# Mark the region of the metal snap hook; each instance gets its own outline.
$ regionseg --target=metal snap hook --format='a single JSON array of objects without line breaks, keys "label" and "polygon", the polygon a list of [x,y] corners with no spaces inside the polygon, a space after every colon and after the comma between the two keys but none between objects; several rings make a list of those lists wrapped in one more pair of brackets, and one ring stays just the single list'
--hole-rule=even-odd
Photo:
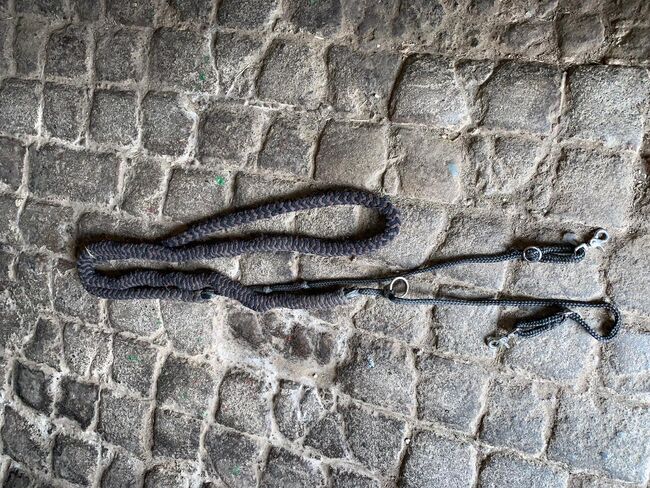
[{"label": "metal snap hook", "polygon": [[[401,277],[397,277],[392,280],[389,286],[389,291],[394,294],[397,298],[405,298],[409,291],[409,283],[406,279],[406,278],[399,276]],[[395,284],[400,282],[404,282],[405,288],[404,292],[400,295],[395,294],[394,291]]]},{"label": "metal snap hook", "polygon": [[512,333],[502,336],[491,336],[486,339],[486,343],[491,348],[489,349],[498,350],[502,348],[507,349],[511,348],[510,339],[515,335],[513,331]]},{"label": "metal snap hook", "polygon": [[575,255],[579,254],[580,250],[586,251],[591,248],[597,248],[603,251],[602,246],[611,239],[608,231],[602,228],[598,228],[594,233],[588,243],[583,243],[577,246],[574,251]]}]

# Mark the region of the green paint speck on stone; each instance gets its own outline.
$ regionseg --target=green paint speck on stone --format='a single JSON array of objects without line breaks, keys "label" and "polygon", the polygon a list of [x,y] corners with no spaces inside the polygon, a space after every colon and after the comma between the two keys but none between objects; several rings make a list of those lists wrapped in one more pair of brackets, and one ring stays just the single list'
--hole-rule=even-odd
[{"label": "green paint speck on stone", "polygon": [[132,362],[138,362],[139,360],[138,356],[136,355],[128,355],[126,359]]},{"label": "green paint speck on stone", "polygon": [[201,72],[200,74],[199,72],[199,79],[200,81],[204,81],[206,80],[206,76],[205,73]]},{"label": "green paint speck on stone", "polygon": [[225,178],[222,176],[216,176],[214,181],[217,185],[222,186],[225,184]]},{"label": "green paint speck on stone", "polygon": [[241,468],[239,465],[235,465],[232,469],[231,471],[234,476],[239,476],[241,473]]}]

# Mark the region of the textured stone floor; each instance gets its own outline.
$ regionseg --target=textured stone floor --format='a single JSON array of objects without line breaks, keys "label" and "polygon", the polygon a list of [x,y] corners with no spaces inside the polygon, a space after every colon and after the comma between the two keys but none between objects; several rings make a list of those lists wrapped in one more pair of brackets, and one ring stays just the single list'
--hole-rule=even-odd
[{"label": "textured stone floor", "polygon": [[[0,443],[0,476],[5,486],[290,487],[524,487],[615,488],[648,486],[650,471],[650,193],[647,189],[650,151],[650,4],[644,0],[401,0],[0,0]],[[77,244],[109,235],[160,236],[193,219],[285,195],[338,184],[390,194],[404,213],[403,233],[389,248],[366,258],[329,259],[283,253],[204,263],[249,283],[378,273],[423,263],[432,256],[501,250],[513,243],[561,240],[568,231],[583,239],[601,225],[612,232],[612,242],[574,267],[516,263],[457,270],[414,282],[415,292],[615,299],[624,311],[625,329],[614,343],[601,346],[576,326],[568,324],[496,355],[484,345],[484,337],[520,312],[500,309],[405,308],[364,299],[337,310],[255,313],[222,299],[210,304],[101,301],[82,291],[73,264]],[[342,209],[286,217],[248,229],[339,236],[375,226],[372,214]]]}]

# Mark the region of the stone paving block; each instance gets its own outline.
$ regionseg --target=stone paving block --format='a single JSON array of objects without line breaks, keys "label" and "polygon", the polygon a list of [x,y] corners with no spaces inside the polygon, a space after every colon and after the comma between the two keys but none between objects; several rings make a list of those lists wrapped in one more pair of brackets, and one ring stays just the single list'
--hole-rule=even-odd
[{"label": "stone paving block", "polygon": [[231,179],[232,173],[228,171],[210,172],[182,169],[178,168],[172,171],[168,185],[168,190],[163,210],[164,214],[177,221],[188,222],[205,218],[226,209],[229,205],[229,196],[228,186],[219,184],[219,181]]},{"label": "stone paving block", "polygon": [[240,488],[256,485],[256,474],[255,470],[257,458],[260,451],[260,446],[257,441],[235,431],[225,429],[217,425],[212,425],[205,436],[205,447],[207,460],[206,465],[211,473],[215,474],[230,486]]},{"label": "stone paving block", "polygon": [[426,338],[431,328],[431,309],[427,307],[404,307],[393,303],[387,300],[375,300],[367,303],[366,307],[354,316],[354,323],[356,327],[410,343],[417,344]]},{"label": "stone paving block", "polygon": [[5,477],[3,481],[4,485],[9,488],[29,488],[32,484],[32,478],[25,472],[21,470],[14,466],[8,469]]},{"label": "stone paving block", "polygon": [[120,300],[108,301],[108,318],[110,324],[114,330],[131,332],[141,336],[148,336],[159,330],[162,326],[162,322],[157,312],[156,302],[152,300],[136,300],[132,301]]},{"label": "stone paving block", "polygon": [[479,479],[479,486],[487,488],[489,487],[498,488],[509,486],[532,486],[542,488],[566,488],[568,480],[568,474],[559,470],[541,464],[529,462],[515,457],[504,454],[493,454],[483,463]]},{"label": "stone paving block", "polygon": [[80,138],[85,129],[84,124],[84,113],[87,109],[88,99],[86,91],[81,89],[69,86],[50,83],[45,83],[43,90],[44,103],[43,114],[43,121],[46,132],[51,136],[67,140],[74,141]]},{"label": "stone paving block", "polygon": [[419,380],[416,387],[418,418],[432,422],[440,422],[452,428],[471,433],[475,430],[487,389],[489,377],[487,371],[481,367],[431,355],[425,355],[418,358],[417,367],[419,374]]},{"label": "stone paving block", "polygon": [[60,392],[56,404],[56,411],[58,415],[62,415],[76,421],[83,429],[88,428],[92,421],[94,416],[96,401],[97,403],[99,389],[97,385],[78,381],[73,378],[67,376],[62,378],[60,385]]},{"label": "stone paving block", "polygon": [[128,25],[135,25],[145,27],[151,26],[154,20],[156,3],[155,0],[138,0],[137,2],[132,0],[111,0],[107,6],[107,12],[108,16],[117,22]]},{"label": "stone paving block", "polygon": [[569,482],[568,488],[629,488],[630,484],[623,482],[619,482],[592,476],[572,476]]},{"label": "stone paving block", "polygon": [[417,40],[427,33],[435,30],[440,24],[444,17],[445,11],[441,3],[437,1],[419,0],[414,0],[410,2],[402,4],[398,4],[397,15],[392,21],[391,31],[392,35],[398,36],[407,40]]},{"label": "stone paving block", "polygon": [[52,459],[53,469],[55,476],[77,484],[87,485],[91,483],[97,466],[98,450],[96,446],[85,441],[65,434],[60,433],[56,437],[54,442]]},{"label": "stone paving block", "polygon": [[240,281],[244,284],[260,284],[265,283],[288,282],[296,279],[297,257],[295,253],[283,252],[277,252],[275,253],[264,253],[242,256],[240,260],[240,270],[241,276]]},{"label": "stone paving block", "polygon": [[103,31],[99,31],[96,43],[94,63],[96,78],[101,81],[131,81],[136,82],[141,79],[144,67],[143,52],[145,42],[143,32],[135,29],[120,28]]},{"label": "stone paving block", "polygon": [[69,78],[73,79],[82,77],[87,75],[88,67],[86,60],[88,48],[88,39],[89,35],[85,26],[77,25],[71,25],[51,34],[46,47],[45,76],[49,77],[54,76]]},{"label": "stone paving block", "polygon": [[4,184],[11,190],[16,190],[21,183],[22,177],[23,164],[25,149],[19,141],[11,138],[4,137],[0,137],[0,187]]},{"label": "stone paving block", "polygon": [[20,216],[19,224],[19,228],[24,240],[30,245],[40,247],[44,247],[55,252],[59,252],[64,253],[68,250],[73,230],[72,220],[73,216],[73,211],[71,208],[39,203],[29,200],[25,206]]},{"label": "stone paving block", "polygon": [[416,433],[409,445],[403,469],[401,475],[400,486],[411,488],[421,488],[433,486],[443,486],[452,488],[469,487],[474,486],[476,478],[476,450],[470,445],[454,440],[444,438],[426,430]]},{"label": "stone paving block", "polygon": [[111,370],[113,380],[117,383],[137,392],[144,397],[148,397],[151,389],[157,353],[156,349],[150,347],[147,343],[131,340],[118,335],[113,335],[113,362]]},{"label": "stone paving block", "polygon": [[[30,177],[30,188],[36,195],[46,197],[55,196],[63,199],[76,200],[91,203],[108,203],[114,194],[117,183],[118,171],[120,161],[112,154],[92,153],[85,150],[75,151],[51,145],[47,145],[30,153],[31,172]],[[76,178],[80,174],[85,174],[83,179]]]},{"label": "stone paving block", "polygon": [[361,335],[357,335],[349,340],[349,356],[347,361],[338,368],[337,375],[337,380],[344,392],[358,399],[384,407],[401,413],[408,414],[413,406],[413,386],[414,378],[408,362],[408,354],[403,346],[381,339],[372,339]]},{"label": "stone paving block", "polygon": [[627,395],[635,395],[650,396],[650,333],[622,330],[616,341],[602,347],[600,369],[604,385],[620,393]]},{"label": "stone paving block", "polygon": [[549,427],[553,406],[552,389],[542,384],[517,377],[510,379],[498,377],[490,388],[485,415],[482,421],[480,437],[483,441],[496,446],[511,448],[537,456],[545,447],[546,433]]},{"label": "stone paving block", "polygon": [[108,346],[109,338],[108,334],[96,331],[88,327],[82,326],[75,323],[66,323],[63,328],[63,344],[64,358],[66,366],[77,375],[93,377],[104,376],[108,367]]},{"label": "stone paving block", "polygon": [[262,472],[259,486],[266,488],[279,488],[287,486],[299,486],[324,487],[325,483],[322,472],[320,470],[318,464],[314,461],[302,458],[282,448],[272,447],[269,453],[266,465]]},{"label": "stone paving block", "polygon": [[386,166],[386,154],[384,133],[380,126],[334,122],[329,122],[321,134],[316,161],[315,178],[329,184],[342,185],[365,188],[370,190],[375,189],[380,185],[380,180]]},{"label": "stone paving block", "polygon": [[571,59],[589,54],[601,46],[604,40],[605,28],[598,14],[579,16],[569,14],[558,17],[558,28],[559,46],[563,57]]},{"label": "stone paving block", "polygon": [[309,0],[288,0],[283,3],[284,14],[292,26],[299,30],[322,36],[328,37],[333,35],[339,30],[341,23],[342,12],[340,0],[328,0],[310,3]]},{"label": "stone paving block", "polygon": [[73,263],[62,260],[58,262],[53,270],[53,303],[56,310],[69,315],[78,317],[94,323],[98,322],[99,316],[99,299],[87,292],[80,283],[76,267]]},{"label": "stone paving block", "polygon": [[51,17],[59,17],[63,16],[65,9],[63,0],[16,0],[15,5],[16,11],[20,13],[25,13]]},{"label": "stone paving block", "polygon": [[199,418],[204,416],[211,399],[216,393],[215,388],[215,382],[210,366],[203,364],[194,364],[180,358],[169,356],[163,365],[158,379],[156,397],[159,406],[169,406]]},{"label": "stone paving block", "polygon": [[0,432],[3,442],[3,452],[18,462],[23,464],[32,469],[43,469],[46,461],[46,450],[47,434],[43,428],[31,420],[27,419],[10,406],[5,405],[4,412],[3,425]]},{"label": "stone paving block", "polygon": [[18,257],[16,268],[16,277],[23,289],[29,296],[31,307],[44,309],[49,307],[50,303],[49,298],[48,274],[52,265],[44,254],[35,254],[21,253]]},{"label": "stone paving block", "polygon": [[254,70],[263,45],[263,39],[257,36],[238,32],[217,32],[214,47],[215,66],[219,75],[218,84],[220,92],[226,95],[245,96],[249,93],[253,85]]},{"label": "stone paving block", "polygon": [[449,60],[433,55],[418,55],[410,55],[404,62],[397,80],[390,104],[390,115],[392,120],[396,122],[419,123],[445,128],[458,128],[468,121],[468,108],[460,88],[455,80],[454,72]]},{"label": "stone paving block", "polygon": [[48,25],[43,19],[19,17],[15,29],[15,36],[13,48],[13,55],[17,74],[22,75],[33,75],[37,73],[43,61],[41,53],[42,47],[46,44],[46,40],[48,31]]},{"label": "stone paving block", "polygon": [[175,348],[188,354],[199,354],[209,349],[212,345],[213,331],[213,312],[207,304],[197,303],[188,303],[168,301],[162,301],[161,306],[161,312],[164,326],[168,336]]},{"label": "stone paving block", "polygon": [[557,37],[554,31],[554,23],[550,21],[524,21],[511,23],[499,37],[500,45],[504,53],[515,53],[526,52],[527,55],[542,58],[550,57],[554,59],[557,47]]},{"label": "stone paving block", "polygon": [[330,472],[330,478],[332,481],[332,486],[338,488],[379,488],[379,482],[373,479],[351,471],[349,471],[343,468],[332,468]]},{"label": "stone paving block", "polygon": [[70,9],[76,17],[76,20],[89,22],[98,20],[100,16],[100,6],[95,0],[72,0],[70,3]]},{"label": "stone paving block", "polygon": [[568,107],[564,124],[566,136],[598,141],[610,147],[617,147],[637,149],[642,141],[645,109],[650,100],[650,87],[647,80],[647,74],[644,69],[610,66],[594,66],[584,65],[570,71],[568,77]]},{"label": "stone paving block", "polygon": [[346,453],[345,440],[343,434],[343,428],[339,416],[330,413],[318,421],[312,428],[304,439],[304,445],[314,449],[322,453],[329,458],[346,458]]},{"label": "stone paving block", "polygon": [[217,23],[225,27],[245,29],[247,30],[264,28],[269,21],[272,14],[277,8],[277,0],[224,0],[218,5],[217,16]]},{"label": "stone paving block", "polygon": [[485,112],[482,123],[486,127],[493,129],[501,129],[515,131],[525,131],[533,133],[548,133],[559,108],[560,100],[560,72],[555,68],[549,65],[530,63],[508,62],[498,67],[484,86],[481,93]]},{"label": "stone paving block", "polygon": [[462,169],[462,147],[460,142],[452,141],[441,137],[435,132],[424,129],[400,128],[395,131],[389,154],[390,158],[397,158],[396,166],[402,192],[406,196],[441,203],[452,203],[460,197],[460,176]]},{"label": "stone paving block", "polygon": [[0,209],[2,214],[8,217],[0,221],[0,242],[9,243],[16,241],[16,236],[15,232],[17,221],[17,215],[18,209],[17,202],[14,196],[9,195],[5,196],[0,194]]},{"label": "stone paving block", "polygon": [[272,122],[263,140],[261,149],[257,158],[257,166],[263,170],[283,173],[289,175],[305,178],[311,175],[311,150],[317,138],[317,132],[318,128],[316,122],[301,115],[300,117],[279,115]]},{"label": "stone paving block", "polygon": [[556,425],[548,447],[548,458],[555,460],[562,461],[577,469],[598,471],[612,478],[639,483],[646,483],[650,464],[650,411],[647,406],[633,406],[612,398],[602,398],[587,394],[580,395],[566,395],[562,397],[556,419]]},{"label": "stone paving block", "polygon": [[170,92],[149,92],[142,102],[142,138],[144,147],[151,152],[165,155],[178,156],[184,153],[189,139],[192,126],[192,121],[180,104],[177,95]]},{"label": "stone paving block", "polygon": [[[381,414],[372,413],[353,405],[340,409],[346,424],[347,437],[348,445],[353,456],[369,469],[383,473],[388,473],[396,466],[405,431],[405,422]],[[373,439],[372,443],[367,441]]]},{"label": "stone paving block", "polygon": [[216,421],[226,426],[242,431],[263,436],[268,434],[270,426],[270,416],[269,385],[265,379],[261,379],[241,370],[232,370],[223,378],[219,391],[219,404],[216,416]]},{"label": "stone paving block", "polygon": [[650,49],[647,44],[646,40],[650,32],[650,27],[642,25],[630,26],[623,39],[622,39],[610,48],[610,53],[613,57],[631,60],[634,60],[634,64],[641,64],[646,63],[650,54]]},{"label": "stone paving block", "polygon": [[334,45],[328,50],[327,57],[328,79],[331,87],[330,100],[333,106],[342,111],[369,118],[378,115],[385,115],[387,102],[399,67],[399,56],[388,52],[366,53],[357,51],[343,45]]},{"label": "stone paving block", "polygon": [[146,471],[144,478],[144,488],[156,488],[161,487],[186,488],[191,485],[188,478],[194,474],[187,470],[192,468],[185,464],[181,464],[177,462],[167,462],[155,465]]},{"label": "stone paving block", "polygon": [[0,283],[4,284],[9,282],[9,277],[10,269],[13,269],[13,265],[15,261],[15,255],[5,250],[0,245]]},{"label": "stone paving block", "polygon": [[209,22],[213,8],[212,2],[209,0],[169,0],[168,4],[173,10],[177,18],[182,21],[199,22],[204,24]]},{"label": "stone paving block", "polygon": [[37,82],[14,79],[5,79],[0,86],[0,131],[15,134],[36,134],[35,126],[38,116],[39,94],[39,88]]},{"label": "stone paving block", "polygon": [[141,477],[143,469],[142,464],[134,457],[126,453],[120,452],[116,452],[109,464],[104,471],[101,477],[100,487],[105,488],[120,488],[126,486],[132,486],[136,485]]},{"label": "stone paving block", "polygon": [[153,432],[153,454],[156,456],[162,456],[185,459],[195,459],[199,445],[199,440],[201,425],[201,421],[172,411],[161,409],[157,409],[155,413]]},{"label": "stone paving block", "polygon": [[279,389],[274,398],[274,418],[280,432],[289,440],[295,440],[306,435],[331,406],[332,400],[331,395],[312,387],[286,380],[281,380]]},{"label": "stone paving block", "polygon": [[325,67],[320,55],[311,46],[293,41],[275,40],[268,49],[257,82],[257,91],[260,99],[295,105],[303,105],[307,108],[316,107],[322,99],[325,93]]},{"label": "stone paving block", "polygon": [[92,140],[99,143],[110,143],[123,146],[130,145],[136,141],[137,135],[136,121],[137,99],[136,92],[104,90],[95,90],[90,118],[90,135]]},{"label": "stone paving block", "polygon": [[144,430],[149,421],[150,402],[131,398],[118,396],[112,392],[103,389],[100,401],[97,431],[105,441],[122,447],[140,456],[146,447],[144,436]]},{"label": "stone paving block", "polygon": [[650,315],[650,296],[646,293],[650,284],[650,260],[648,260],[648,249],[650,249],[650,235],[640,235],[634,237],[621,246],[617,246],[612,256],[608,277],[611,283],[613,297],[618,305],[627,309],[640,312],[645,315]]},{"label": "stone paving block", "polygon": [[191,31],[162,28],[154,32],[151,48],[150,76],[154,84],[164,87],[173,86],[189,91],[209,91],[214,83],[216,78],[211,65],[209,43],[207,39],[199,34]]},{"label": "stone paving block", "polygon": [[14,363],[13,380],[13,386],[16,396],[22,400],[25,404],[48,416],[52,409],[52,379],[50,375],[20,362]]},{"label": "stone paving block", "polygon": [[246,162],[248,156],[259,142],[264,117],[261,111],[245,106],[225,105],[227,106],[216,106],[202,115],[199,131],[199,154],[202,159],[216,160],[220,163],[225,161],[240,165]]},{"label": "stone paving block", "polygon": [[[625,227],[633,196],[633,163],[627,156],[580,149],[565,149],[557,167],[557,175],[554,187],[555,197],[551,203],[548,210],[551,215],[559,219],[581,222],[591,226],[608,228]],[[593,198],[593,194],[598,194],[600,198]],[[588,173],[590,178],[584,178]]]},{"label": "stone paving block", "polygon": [[26,358],[36,362],[43,363],[53,368],[57,369],[61,369],[62,345],[62,333],[60,325],[56,322],[47,318],[39,318],[36,323],[33,335],[26,343],[23,351]]},{"label": "stone paving block", "polygon": [[126,211],[138,215],[155,215],[159,212],[163,202],[164,192],[163,187],[165,179],[165,173],[160,162],[146,158],[138,158],[130,160],[124,177],[124,189],[121,208]]}]

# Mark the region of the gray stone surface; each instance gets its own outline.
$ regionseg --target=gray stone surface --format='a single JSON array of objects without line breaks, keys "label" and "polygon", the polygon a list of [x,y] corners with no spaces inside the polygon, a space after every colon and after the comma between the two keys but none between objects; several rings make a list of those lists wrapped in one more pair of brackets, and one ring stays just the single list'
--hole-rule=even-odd
[{"label": "gray stone surface", "polygon": [[479,486],[484,487],[504,487],[527,486],[539,488],[563,488],[567,486],[568,477],[566,473],[543,465],[529,462],[516,458],[500,454],[491,455],[483,464],[479,478]]}]

